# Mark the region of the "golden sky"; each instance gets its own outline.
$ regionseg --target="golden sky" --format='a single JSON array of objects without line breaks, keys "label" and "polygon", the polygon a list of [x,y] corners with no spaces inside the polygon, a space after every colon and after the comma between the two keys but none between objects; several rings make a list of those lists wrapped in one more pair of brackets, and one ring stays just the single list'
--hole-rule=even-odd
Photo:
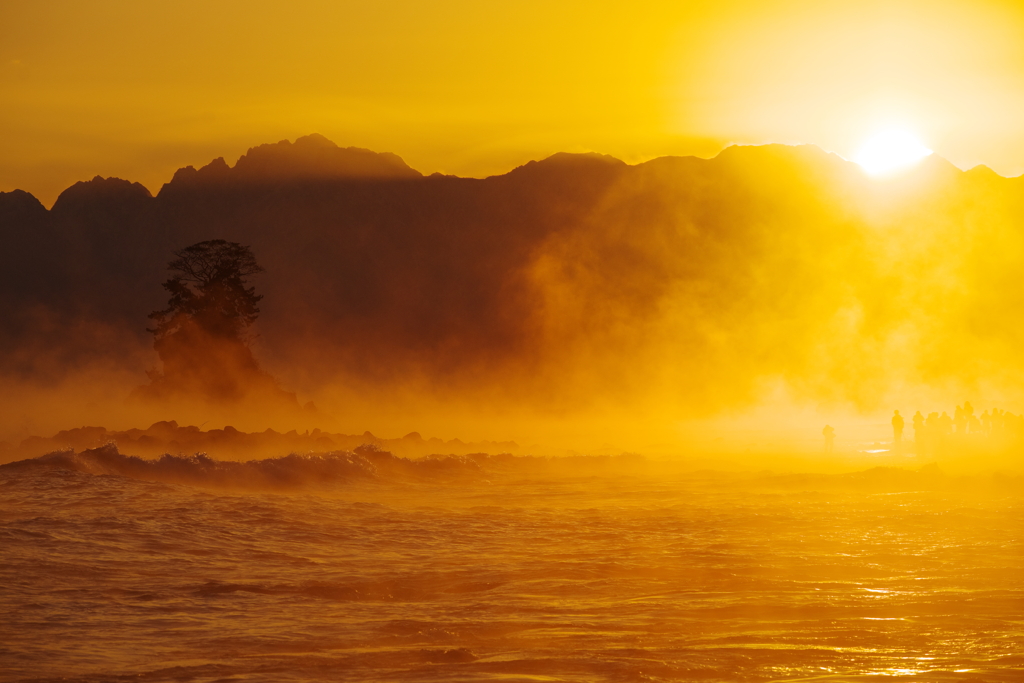
[{"label": "golden sky", "polygon": [[69,184],[98,174],[138,180],[155,192],[176,168],[224,156],[231,163],[251,145],[318,132],[339,143],[398,153],[420,171],[485,176],[558,151],[601,151],[632,162],[668,154],[712,155],[729,143],[808,142],[851,157],[862,139],[881,126],[911,129],[926,145],[963,168],[983,162],[1006,176],[1024,173],[1024,3],[934,0],[927,2],[624,2],[551,0],[377,0],[373,2],[297,0],[291,2],[182,0],[176,2],[4,0],[0,5],[0,191],[26,188],[48,205]]}]

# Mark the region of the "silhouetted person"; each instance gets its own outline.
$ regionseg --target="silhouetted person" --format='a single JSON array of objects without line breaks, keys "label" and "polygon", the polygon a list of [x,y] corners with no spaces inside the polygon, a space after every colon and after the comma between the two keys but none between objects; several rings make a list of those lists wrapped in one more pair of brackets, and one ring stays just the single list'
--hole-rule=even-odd
[{"label": "silhouetted person", "polygon": [[982,431],[987,435],[991,433],[991,417],[986,409],[982,414],[980,419],[982,427]]},{"label": "silhouetted person", "polygon": [[944,410],[938,420],[941,435],[946,436],[952,433],[953,421]]},{"label": "silhouetted person", "polygon": [[938,412],[933,411],[929,413],[925,421],[926,440],[928,443],[928,449],[932,450],[940,432],[940,421]]},{"label": "silhouetted person", "polygon": [[971,415],[968,422],[968,428],[970,433],[975,434],[981,433],[982,429],[982,425],[980,421],[977,416]]},{"label": "silhouetted person", "polygon": [[924,433],[924,417],[918,409],[912,419],[915,436],[915,444],[918,454],[921,454],[923,449]]},{"label": "silhouetted person", "polygon": [[901,445],[904,426],[904,420],[901,416],[899,410],[895,410],[891,422],[894,434],[894,442],[897,447]]},{"label": "silhouetted person", "polygon": [[964,416],[967,421],[967,427],[968,431],[974,431],[973,425],[974,411],[973,407],[969,401],[965,401],[963,408]]},{"label": "silhouetted person", "polygon": [[959,405],[957,405],[955,411],[953,419],[957,435],[964,434],[966,429],[968,420],[963,408]]},{"label": "silhouetted person", "polygon": [[830,425],[826,425],[822,431],[825,440],[824,449],[826,454],[829,454],[833,452],[833,447],[835,436],[835,430]]}]

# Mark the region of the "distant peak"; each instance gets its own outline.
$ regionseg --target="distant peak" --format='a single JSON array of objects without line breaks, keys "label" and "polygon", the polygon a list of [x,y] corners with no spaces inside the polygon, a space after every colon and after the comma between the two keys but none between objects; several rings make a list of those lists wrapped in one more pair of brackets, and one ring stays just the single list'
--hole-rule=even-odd
[{"label": "distant peak", "polygon": [[552,171],[562,172],[567,171],[600,170],[604,171],[629,167],[626,163],[610,155],[589,152],[583,153],[558,152],[541,160],[532,160],[512,170],[508,175],[515,175],[526,173]]},{"label": "distant peak", "polygon": [[918,166],[923,169],[939,174],[953,176],[958,176],[964,172],[945,158],[933,153],[921,160]]},{"label": "distant peak", "polygon": [[0,209],[17,209],[21,211],[32,212],[40,212],[45,213],[46,209],[38,199],[31,193],[18,189],[8,192],[4,192],[0,191]]},{"label": "distant peak", "polygon": [[[308,135],[297,138],[294,143],[295,146],[306,147],[322,147],[335,149],[339,148],[337,144],[320,134],[313,133]],[[285,140],[278,144],[285,144],[289,141]]]},{"label": "distant peak", "polygon": [[169,183],[178,186],[200,183],[209,183],[213,181],[229,179],[231,170],[223,157],[219,157],[197,170],[194,166],[190,165],[177,170]]},{"label": "distant peak", "polygon": [[284,140],[274,144],[266,144],[251,148],[238,160],[233,170],[237,176],[250,178],[315,179],[358,178],[417,178],[423,175],[411,168],[397,155],[390,153],[380,153],[357,147],[342,148],[319,133],[296,138],[294,143]]},{"label": "distant peak", "polygon": [[578,153],[558,152],[539,161],[532,161],[525,165],[536,164],[550,166],[593,166],[598,165],[614,167],[626,167],[626,163],[610,155],[593,152]]},{"label": "distant peak", "polygon": [[230,168],[223,157],[218,157],[205,166],[200,169],[200,171],[210,171],[210,172],[223,170],[227,170]]},{"label": "distant peak", "polygon": [[991,168],[983,164],[978,164],[965,172],[971,177],[980,178],[992,178],[1003,177]]},{"label": "distant peak", "polygon": [[575,153],[563,152],[558,152],[543,160],[547,162],[558,163],[570,163],[582,160],[597,161],[619,166],[627,164],[617,158],[610,155],[594,152]]},{"label": "distant peak", "polygon": [[722,149],[715,158],[721,159],[736,158],[747,156],[801,158],[816,158],[823,159],[827,158],[842,159],[839,155],[828,151],[814,144],[805,143],[801,144],[772,143],[758,144],[745,144],[733,143]]},{"label": "distant peak", "polygon": [[54,212],[73,206],[79,206],[97,201],[120,200],[143,200],[152,198],[152,195],[146,187],[139,183],[112,177],[104,178],[98,175],[88,181],[79,181],[60,194],[53,207]]},{"label": "distant peak", "polygon": [[179,169],[165,189],[224,182],[258,183],[303,180],[374,179],[402,179],[421,178],[422,174],[411,168],[398,155],[354,147],[342,148],[319,133],[298,137],[293,143],[287,140],[255,146],[240,157],[234,167],[230,167],[221,156],[198,170],[191,166]]},{"label": "distant peak", "polygon": [[6,193],[0,193],[0,197],[10,202],[21,202],[27,204],[43,206],[41,202],[32,193],[28,193],[23,189],[13,189]]}]

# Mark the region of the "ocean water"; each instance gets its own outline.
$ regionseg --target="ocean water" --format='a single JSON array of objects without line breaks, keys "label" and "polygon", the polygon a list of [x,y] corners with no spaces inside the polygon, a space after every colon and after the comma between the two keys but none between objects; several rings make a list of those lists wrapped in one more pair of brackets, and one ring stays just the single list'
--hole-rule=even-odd
[{"label": "ocean water", "polygon": [[439,458],[414,464],[376,451],[276,459],[247,465],[167,457],[160,464],[127,458],[110,448],[78,455],[63,453],[0,468],[0,677],[6,681],[866,681],[1024,681],[1024,495],[1019,480],[955,480],[934,472],[875,471],[840,477],[778,477],[657,470],[636,459]]}]

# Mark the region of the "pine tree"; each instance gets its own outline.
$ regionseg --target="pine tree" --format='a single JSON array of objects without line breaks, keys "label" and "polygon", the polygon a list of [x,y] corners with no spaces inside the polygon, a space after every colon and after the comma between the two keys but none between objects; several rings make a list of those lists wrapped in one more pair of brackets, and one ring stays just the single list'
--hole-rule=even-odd
[{"label": "pine tree", "polygon": [[147,330],[155,335],[157,343],[181,329],[183,325],[196,324],[211,336],[241,340],[260,312],[257,304],[263,297],[255,293],[255,287],[248,287],[245,278],[264,272],[248,246],[222,240],[211,240],[197,243],[174,252],[177,258],[168,263],[168,269],[176,273],[162,285],[172,294],[166,309],[153,312],[148,316],[156,322],[155,328]]},{"label": "pine tree", "polygon": [[262,372],[248,345],[248,331],[259,315],[258,303],[262,298],[246,279],[263,271],[248,246],[222,240],[211,240],[197,243],[174,252],[176,258],[167,265],[174,275],[162,285],[170,294],[167,308],[149,314],[155,326],[147,330],[154,335],[154,346],[163,364],[163,371],[150,373],[152,382],[145,394],[158,396],[173,394],[199,395],[212,400],[237,400],[261,386],[274,384],[272,378]]}]

